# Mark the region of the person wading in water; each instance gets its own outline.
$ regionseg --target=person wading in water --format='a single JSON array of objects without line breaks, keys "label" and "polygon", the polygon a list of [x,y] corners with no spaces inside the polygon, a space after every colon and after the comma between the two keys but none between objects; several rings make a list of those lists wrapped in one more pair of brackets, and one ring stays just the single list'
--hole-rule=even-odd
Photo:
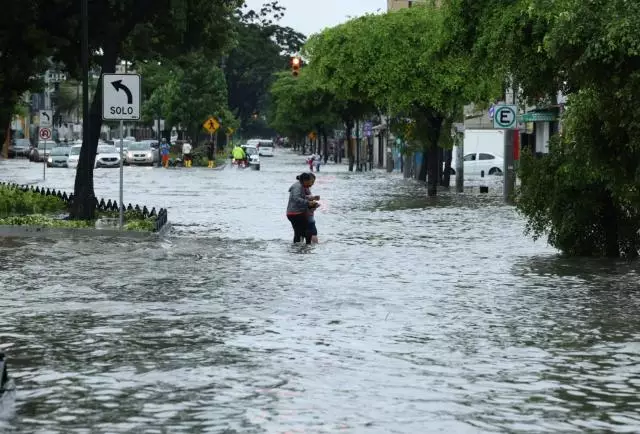
[{"label": "person wading in water", "polygon": [[317,201],[307,198],[306,191],[313,183],[313,176],[309,173],[304,173],[296,177],[296,181],[289,189],[289,198],[286,213],[288,219],[292,225],[294,233],[294,243],[299,243],[304,237],[307,244],[311,244],[311,237],[307,237],[309,224],[309,210],[317,208],[319,205]]}]

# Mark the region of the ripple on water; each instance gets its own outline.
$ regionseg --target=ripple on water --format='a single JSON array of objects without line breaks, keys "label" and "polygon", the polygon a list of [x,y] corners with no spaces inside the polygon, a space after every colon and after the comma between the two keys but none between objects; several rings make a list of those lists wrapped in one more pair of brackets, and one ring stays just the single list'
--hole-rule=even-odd
[{"label": "ripple on water", "polygon": [[[640,346],[636,264],[563,258],[544,245],[522,236],[523,219],[500,201],[499,179],[489,180],[490,195],[442,193],[438,200],[427,198],[421,185],[382,172],[346,174],[343,167],[324,166],[313,189],[324,205],[316,212],[321,245],[293,247],[284,209],[287,189],[303,166],[301,157],[285,154],[266,160],[260,172],[125,168],[125,201],[167,208],[175,226],[169,237],[159,242],[84,239],[56,240],[0,239],[0,307],[0,348],[8,348],[12,376],[18,385],[16,415],[0,415],[0,431],[61,433],[122,432],[256,432],[639,432]],[[3,164],[3,174],[25,183],[39,178],[41,166],[13,160]],[[119,171],[96,171],[96,192],[100,197],[117,198]],[[72,190],[74,171],[47,171],[47,186]]]}]

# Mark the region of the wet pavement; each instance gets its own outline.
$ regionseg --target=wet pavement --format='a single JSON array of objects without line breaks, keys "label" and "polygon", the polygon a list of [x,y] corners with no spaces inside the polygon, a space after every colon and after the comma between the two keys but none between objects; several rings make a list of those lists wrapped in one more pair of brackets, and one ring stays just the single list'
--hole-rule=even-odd
[{"label": "wet pavement", "polygon": [[[135,242],[124,239],[0,239],[0,347],[6,347],[17,388],[14,415],[0,415],[0,433],[314,433],[337,432],[375,433],[590,432],[640,432],[640,337],[638,263],[563,259],[552,249],[523,235],[523,221],[512,208],[503,205],[498,187],[501,178],[490,179],[490,195],[443,193],[435,200],[426,198],[424,186],[381,172],[347,174],[345,166],[324,166],[314,187],[323,205],[316,215],[321,245],[291,245],[292,231],[284,215],[288,187],[305,167],[303,157],[281,151],[275,158],[263,158],[261,172],[230,170],[125,168],[125,202],[167,208],[174,230],[162,241]],[[37,182],[42,176],[42,166],[22,161],[0,162],[0,181]],[[96,170],[96,195],[107,198],[118,198],[118,170]],[[66,169],[50,169],[43,184],[72,192],[74,172]]]}]

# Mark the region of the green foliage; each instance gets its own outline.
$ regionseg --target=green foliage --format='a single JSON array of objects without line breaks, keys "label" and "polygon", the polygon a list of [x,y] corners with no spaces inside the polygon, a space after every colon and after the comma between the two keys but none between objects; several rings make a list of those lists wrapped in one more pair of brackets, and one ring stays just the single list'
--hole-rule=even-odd
[{"label": "green foliage", "polygon": [[150,73],[153,84],[158,85],[143,106],[143,113],[147,121],[154,119],[159,112],[166,121],[165,129],[169,129],[173,126],[182,125],[195,138],[200,131],[205,120],[210,116],[217,116],[223,125],[228,126],[235,123],[234,118],[227,106],[227,97],[226,84],[223,72],[219,67],[212,66],[210,60],[200,51],[187,54],[171,62],[165,62],[161,65],[146,65],[142,68]]},{"label": "green foliage", "polygon": [[562,78],[566,90],[572,91],[567,111],[563,119],[563,136],[554,140],[550,155],[538,161],[525,160],[521,166],[522,185],[517,205],[527,218],[529,231],[537,238],[547,233],[550,244],[571,255],[619,256],[636,257],[640,249],[640,138],[640,111],[635,97],[640,91],[640,75],[637,62],[640,44],[640,37],[636,30],[640,24],[640,5],[619,0],[604,2],[556,1],[538,0],[535,10],[527,9],[529,18],[546,24],[546,30],[537,48],[543,59],[550,59],[556,68],[549,73],[550,83]]},{"label": "green foliage", "polygon": [[16,216],[12,216],[0,218],[0,225],[25,226],[31,226],[51,228],[90,228],[94,227],[94,221],[74,220],[67,220],[57,219],[46,215],[32,214],[34,215]]},{"label": "green foliage", "polygon": [[62,212],[66,210],[66,202],[55,196],[48,196],[33,192],[29,190],[25,192],[22,189],[0,186],[0,216],[5,217],[13,215],[38,214],[47,213]]},{"label": "green foliage", "polygon": [[295,79],[290,73],[281,73],[271,88],[271,109],[269,113],[269,121],[271,126],[281,133],[293,137],[303,137],[311,131],[328,131],[339,121],[339,115],[336,111],[336,102],[334,94],[327,90],[309,74],[304,71]]},{"label": "green foliage", "polygon": [[[69,228],[93,228],[96,220],[72,220],[62,219],[56,216],[67,211],[67,204],[56,196],[51,195],[47,196],[42,194],[10,187],[0,186],[0,225],[26,225],[44,227]],[[142,211],[129,210],[124,213],[125,230],[154,231],[155,217],[144,217]],[[116,211],[102,211],[97,214],[96,218],[118,218],[120,214]]]},{"label": "green foliage", "polygon": [[[153,232],[155,225],[155,217],[147,217],[146,219],[141,211],[133,210],[126,210],[124,213],[124,222],[123,229],[131,231]],[[105,212],[100,212],[97,218],[119,218],[119,211],[107,211]],[[92,223],[91,227],[93,227]]]},{"label": "green foliage", "polygon": [[299,51],[306,37],[292,29],[277,24],[284,14],[284,8],[276,2],[271,2],[264,5],[259,12],[251,11],[237,14],[236,25],[237,42],[224,61],[224,69],[229,91],[229,106],[239,119],[242,134],[249,136],[260,135],[264,129],[262,121],[253,119],[254,112],[261,113],[267,112],[269,104],[269,89],[276,78],[274,74],[287,68],[291,54]]}]

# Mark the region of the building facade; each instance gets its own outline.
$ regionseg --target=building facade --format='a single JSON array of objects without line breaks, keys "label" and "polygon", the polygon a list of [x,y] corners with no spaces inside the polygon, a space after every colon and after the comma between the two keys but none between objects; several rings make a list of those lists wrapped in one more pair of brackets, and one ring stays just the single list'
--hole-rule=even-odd
[{"label": "building facade", "polygon": [[423,3],[431,3],[436,6],[440,3],[441,0],[387,0],[387,11],[393,11],[401,9],[407,8]]}]

